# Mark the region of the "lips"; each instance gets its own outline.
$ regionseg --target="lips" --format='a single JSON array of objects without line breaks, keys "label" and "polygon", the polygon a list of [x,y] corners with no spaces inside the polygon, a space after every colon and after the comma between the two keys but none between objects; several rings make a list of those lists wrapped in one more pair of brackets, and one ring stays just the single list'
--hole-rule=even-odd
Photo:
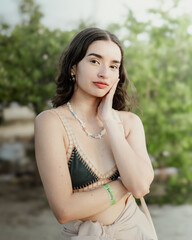
[{"label": "lips", "polygon": [[109,86],[108,85],[108,84],[104,82],[94,82],[94,83],[98,88],[103,89]]}]

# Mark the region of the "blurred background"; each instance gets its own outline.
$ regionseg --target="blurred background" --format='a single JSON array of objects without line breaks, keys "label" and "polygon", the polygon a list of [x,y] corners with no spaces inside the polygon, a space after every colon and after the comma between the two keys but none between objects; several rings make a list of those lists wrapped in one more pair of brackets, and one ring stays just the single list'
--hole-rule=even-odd
[{"label": "blurred background", "polygon": [[155,172],[155,179],[151,187],[151,192],[146,197],[154,222],[160,240],[187,240],[191,238],[192,232],[192,138],[192,41],[192,6],[190,0],[147,0],[141,1],[117,0],[69,0],[57,0],[51,1],[39,0],[0,0],[0,143],[0,240],[25,239],[60,239],[60,233],[62,226],[58,224],[50,210],[45,196],[36,166],[34,151],[34,118],[40,112],[51,107],[50,99],[55,95],[55,78],[58,61],[62,52],[77,32],[86,27],[94,26],[108,29],[117,35],[121,41],[124,48],[126,66],[129,79],[133,82],[134,91],[140,106],[131,110],[140,116],[144,125],[148,150]]}]

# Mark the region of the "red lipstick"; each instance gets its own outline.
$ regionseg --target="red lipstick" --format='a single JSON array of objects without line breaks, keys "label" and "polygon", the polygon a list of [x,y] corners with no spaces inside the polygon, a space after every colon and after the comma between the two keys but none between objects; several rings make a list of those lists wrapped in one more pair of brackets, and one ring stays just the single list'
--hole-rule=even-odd
[{"label": "red lipstick", "polygon": [[94,82],[94,83],[98,88],[103,89],[107,87],[109,85],[107,83],[103,82]]}]

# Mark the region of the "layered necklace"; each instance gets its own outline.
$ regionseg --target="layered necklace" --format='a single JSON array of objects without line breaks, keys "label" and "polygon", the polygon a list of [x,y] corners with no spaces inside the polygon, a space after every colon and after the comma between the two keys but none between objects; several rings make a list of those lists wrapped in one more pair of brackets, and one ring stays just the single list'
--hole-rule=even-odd
[{"label": "layered necklace", "polygon": [[95,135],[97,134],[90,133],[90,132],[86,130],[85,124],[77,115],[73,110],[71,105],[70,102],[67,102],[67,106],[70,111],[73,115],[79,122],[82,128],[87,135],[96,139],[101,139],[106,132],[106,130],[104,127],[102,130],[99,134]]}]

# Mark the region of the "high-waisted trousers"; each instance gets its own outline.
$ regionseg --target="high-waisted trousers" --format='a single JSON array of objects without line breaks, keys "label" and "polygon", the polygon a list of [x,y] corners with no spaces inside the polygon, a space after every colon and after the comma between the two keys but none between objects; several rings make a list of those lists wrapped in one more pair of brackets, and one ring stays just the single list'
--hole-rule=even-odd
[{"label": "high-waisted trousers", "polygon": [[131,194],[123,211],[120,215],[115,221],[115,222],[110,225],[104,225],[99,222],[85,221],[77,220],[69,222],[63,225],[62,236],[62,240],[158,240],[154,229],[151,223],[146,216],[140,209],[137,204],[134,197]]}]

